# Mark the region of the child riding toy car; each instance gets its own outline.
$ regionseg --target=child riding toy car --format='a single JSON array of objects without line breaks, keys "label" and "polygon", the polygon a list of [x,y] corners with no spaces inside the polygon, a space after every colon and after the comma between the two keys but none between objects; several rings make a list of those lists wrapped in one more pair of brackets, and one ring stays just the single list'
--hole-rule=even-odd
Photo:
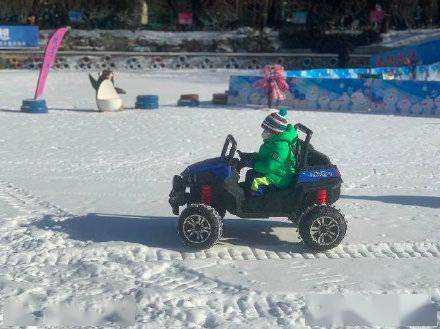
[{"label": "child riding toy car", "polygon": [[178,233],[185,244],[196,249],[209,248],[218,242],[222,235],[223,221],[226,211],[241,218],[255,218],[286,217],[296,225],[300,236],[304,243],[314,251],[325,251],[336,247],[343,239],[346,233],[347,225],[343,215],[331,205],[339,199],[342,180],[338,169],[331,162],[327,156],[315,150],[310,143],[312,131],[300,123],[294,128],[306,134],[306,138],[302,140],[298,138],[292,146],[292,151],[296,157],[296,169],[290,185],[270,190],[261,196],[248,193],[245,181],[240,183],[240,171],[243,166],[242,161],[234,157],[237,150],[237,143],[232,135],[227,136],[220,156],[190,165],[179,175],[174,176],[169,202],[175,215],[179,215],[180,206],[186,206],[178,219]]}]

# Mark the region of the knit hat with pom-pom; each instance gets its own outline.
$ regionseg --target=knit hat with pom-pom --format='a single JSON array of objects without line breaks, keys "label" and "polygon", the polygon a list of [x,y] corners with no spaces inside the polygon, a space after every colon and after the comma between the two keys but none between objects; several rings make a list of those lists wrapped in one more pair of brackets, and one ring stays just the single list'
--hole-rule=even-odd
[{"label": "knit hat with pom-pom", "polygon": [[285,117],[287,114],[287,109],[283,108],[281,109],[280,109],[278,113],[272,113],[267,116],[261,125],[262,128],[274,134],[278,134],[283,133],[287,128],[287,124],[288,126],[287,120]]}]

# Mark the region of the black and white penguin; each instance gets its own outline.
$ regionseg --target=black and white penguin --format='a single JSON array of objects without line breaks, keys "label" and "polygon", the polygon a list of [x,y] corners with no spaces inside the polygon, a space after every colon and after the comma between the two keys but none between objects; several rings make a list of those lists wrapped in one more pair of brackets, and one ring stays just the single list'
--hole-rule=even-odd
[{"label": "black and white penguin", "polygon": [[108,70],[104,70],[99,76],[97,81],[90,73],[89,78],[91,83],[93,87],[96,91],[96,100],[99,111],[104,112],[118,111],[123,109],[123,105],[122,100],[118,94],[123,94],[127,93],[122,89],[114,87],[114,76],[112,71]]},{"label": "black and white penguin", "polygon": [[[98,90],[101,84],[104,80],[110,80],[113,85],[115,84],[114,81],[114,73],[110,70],[103,70],[98,76],[98,77],[97,81],[91,74],[89,74],[89,78],[93,88],[98,92]],[[120,88],[116,87],[115,88],[116,92],[119,94],[126,94],[126,91]]]}]

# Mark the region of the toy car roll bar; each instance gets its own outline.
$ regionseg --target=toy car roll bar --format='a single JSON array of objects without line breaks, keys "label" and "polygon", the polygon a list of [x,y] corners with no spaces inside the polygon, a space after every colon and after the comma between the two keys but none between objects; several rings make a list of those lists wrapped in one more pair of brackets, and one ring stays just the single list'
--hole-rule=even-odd
[{"label": "toy car roll bar", "polygon": [[304,168],[307,164],[307,157],[309,149],[311,137],[312,137],[313,131],[305,126],[299,123],[295,125],[295,128],[306,134],[306,137],[302,145],[301,150],[299,166],[300,169]]}]

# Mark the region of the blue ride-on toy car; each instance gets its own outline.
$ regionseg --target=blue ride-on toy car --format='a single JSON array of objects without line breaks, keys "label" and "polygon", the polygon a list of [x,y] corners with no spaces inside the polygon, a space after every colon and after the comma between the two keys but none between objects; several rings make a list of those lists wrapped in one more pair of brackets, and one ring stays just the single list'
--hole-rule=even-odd
[{"label": "blue ride-on toy car", "polygon": [[185,244],[196,249],[209,248],[219,241],[222,235],[223,221],[226,211],[241,218],[255,218],[286,217],[294,223],[303,242],[314,251],[324,251],[335,247],[342,241],[346,233],[347,225],[343,215],[331,205],[339,199],[342,180],[339,171],[326,155],[315,150],[310,143],[312,131],[300,123],[295,128],[304,133],[306,137],[298,140],[292,151],[296,153],[298,166],[296,177],[289,188],[271,191],[262,196],[253,196],[246,190],[245,185],[240,179],[241,161],[234,157],[237,150],[237,143],[232,135],[228,135],[220,156],[190,165],[179,175],[174,176],[169,202],[175,215],[179,215],[179,207],[186,206],[180,215],[178,223],[178,233]]}]

